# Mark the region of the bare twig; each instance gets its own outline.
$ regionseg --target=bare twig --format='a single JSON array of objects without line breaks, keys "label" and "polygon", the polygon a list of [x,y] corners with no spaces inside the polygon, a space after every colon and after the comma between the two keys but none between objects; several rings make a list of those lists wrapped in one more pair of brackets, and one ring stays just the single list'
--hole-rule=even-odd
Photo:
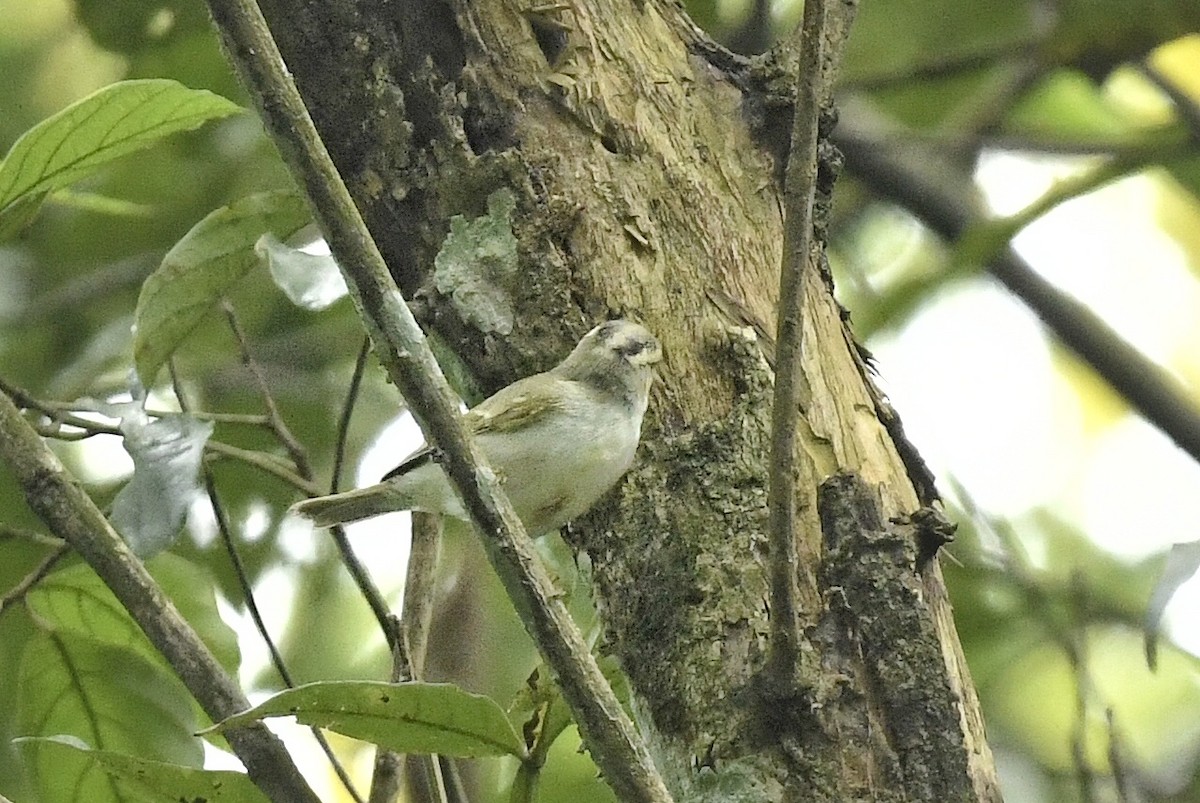
[{"label": "bare twig", "polygon": [[340,266],[383,366],[403,395],[431,443],[437,444],[445,458],[442,465],[481,535],[490,558],[529,631],[555,673],[598,766],[619,797],[631,803],[659,803],[672,799],[635,727],[618,702],[540,562],[532,543],[502,492],[497,479],[464,428],[453,392],[449,387],[317,133],[254,0],[209,0],[209,7],[227,51],[295,178],[305,189],[317,219]]},{"label": "bare twig", "polygon": [[1192,140],[1200,143],[1200,105],[1191,94],[1155,66],[1147,59],[1143,59],[1137,66],[1138,70],[1170,99],[1174,105],[1179,116],[1191,133]]},{"label": "bare twig", "polygon": [[[413,679],[423,679],[429,632],[434,606],[434,597],[438,563],[441,549],[442,529],[441,516],[415,511],[412,515],[411,545],[406,575],[401,623],[401,633],[409,658]],[[446,782],[443,776],[441,760],[437,755],[411,756],[409,766],[416,764],[423,767],[429,794],[438,803],[445,803],[448,799]],[[448,766],[453,770],[454,766],[447,757]]]},{"label": "bare twig", "polygon": [[70,545],[65,542],[61,542],[27,575],[0,598],[0,614],[16,602],[21,601],[30,590],[47,575],[58,561],[70,551]]},{"label": "bare twig", "polygon": [[777,317],[777,365],[773,403],[770,465],[769,516],[771,555],[771,659],[780,678],[791,678],[795,672],[801,641],[797,579],[796,460],[796,433],[801,401],[803,324],[805,313],[803,301],[812,253],[812,219],[817,177],[818,122],[824,92],[822,73],[825,8],[824,0],[806,0],[800,29],[794,117],[785,181],[785,236]]},{"label": "bare twig", "polygon": [[[381,592],[355,554],[342,525],[331,528],[331,535],[343,562],[371,609],[384,635],[390,651],[394,653],[397,641],[400,637],[399,632],[395,627],[395,621]],[[358,396],[369,352],[370,341],[365,338],[357,357],[346,400],[339,418],[334,455],[334,463],[329,493],[335,493],[339,490],[340,478],[345,458],[350,419]]]},{"label": "bare twig", "polygon": [[[400,788],[400,773],[404,763],[405,756],[377,745],[368,802],[373,803],[392,803],[398,796]],[[414,676],[404,642],[402,638],[395,640],[391,645],[392,662],[391,681],[397,683],[413,680]],[[401,624],[393,615],[389,624],[389,631],[400,632]]]},{"label": "bare twig", "polygon": [[56,547],[64,543],[62,539],[30,529],[16,527],[6,524],[0,524],[0,540],[10,539],[15,540],[22,540],[48,547]]},{"label": "bare twig", "polygon": [[[80,409],[82,405],[38,399],[24,391],[0,380],[0,388],[16,401],[20,407],[38,411],[47,417],[51,423],[34,425],[39,434],[45,437],[65,441],[81,440],[98,435],[110,435],[122,437],[123,433],[118,425],[85,418],[71,411]],[[221,457],[235,459],[273,475],[309,496],[316,496],[321,492],[310,479],[293,470],[293,465],[281,458],[265,452],[244,449],[223,442],[210,439],[205,444],[206,458]],[[197,419],[225,423],[262,425],[268,422],[265,416],[193,412],[187,413]],[[159,416],[174,414],[162,411],[148,411],[148,415]],[[62,432],[62,425],[74,428],[76,432]]]},{"label": "bare twig", "polygon": [[210,440],[205,447],[208,458],[223,457],[235,459],[255,467],[280,479],[308,496],[314,496],[320,494],[320,489],[310,480],[293,471],[291,466],[275,455],[261,451],[244,449],[223,442]]},{"label": "bare twig", "polygon": [[351,418],[359,396],[367,362],[370,354],[370,338],[364,338],[357,355],[346,399],[339,416],[335,442],[334,460],[330,488],[330,494],[337,493],[340,488],[341,476],[345,463]]},{"label": "bare twig", "polygon": [[[223,668],[80,486],[45,445],[8,394],[0,393],[0,454],[12,468],[32,509],[43,519],[51,530],[69,543],[94,570],[160,652],[213,721],[219,721],[251,707],[240,688]],[[282,743],[261,724],[230,729],[225,734],[231,746],[246,767],[251,778],[271,799],[308,803],[320,803],[295,766]]]},{"label": "bare twig", "polygon": [[[256,601],[248,573],[235,544],[231,522],[217,491],[214,477],[210,468],[205,464],[202,471],[206,493],[213,511],[220,539],[229,558],[240,588],[244,602],[257,631],[267,648],[273,665],[285,685],[292,689],[295,684],[282,655],[267,628]],[[344,786],[357,803],[363,803],[348,774],[337,758],[320,729],[313,725],[310,730]],[[181,410],[186,413],[189,405],[183,391],[173,360],[168,360],[168,367],[175,395]]]},{"label": "bare twig", "polygon": [[1058,634],[1060,645],[1064,650],[1074,678],[1076,711],[1075,722],[1071,738],[1071,749],[1073,762],[1082,800],[1086,803],[1092,803],[1097,799],[1095,773],[1091,766],[1087,753],[1087,741],[1090,704],[1090,682],[1087,675],[1087,665],[1086,650],[1082,634],[1061,629]]},{"label": "bare twig", "polygon": [[1128,803],[1131,799],[1129,779],[1124,752],[1121,745],[1121,740],[1115,722],[1115,714],[1113,709],[1110,705],[1105,712],[1108,734],[1108,759],[1118,803]]},{"label": "bare twig", "polygon": [[[1039,276],[1013,249],[1007,248],[987,266],[988,272],[1036,313],[1044,325],[1091,367],[1138,412],[1196,460],[1200,462],[1200,415],[1191,399],[1170,376],[1124,340],[1095,313]],[[877,141],[835,133],[835,142],[846,155],[846,165],[878,194],[896,201],[924,221],[931,229],[950,241],[957,240],[971,223],[977,204],[971,193],[971,176],[949,168],[934,151],[897,151]],[[864,129],[862,123],[846,128]]]},{"label": "bare twig", "polygon": [[300,475],[311,482],[313,477],[307,454],[303,446],[293,434],[280,413],[258,362],[251,353],[247,336],[231,303],[226,299],[221,302],[222,310],[238,345],[243,364],[250,372],[266,410],[267,426],[284,447]]}]

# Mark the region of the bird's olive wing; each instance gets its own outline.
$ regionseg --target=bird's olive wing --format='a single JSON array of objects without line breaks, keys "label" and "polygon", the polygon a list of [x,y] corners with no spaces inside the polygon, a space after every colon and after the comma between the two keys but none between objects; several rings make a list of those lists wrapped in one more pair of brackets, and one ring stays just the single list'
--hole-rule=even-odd
[{"label": "bird's olive wing", "polygon": [[564,401],[562,394],[554,392],[560,380],[541,374],[517,382],[501,390],[471,410],[466,415],[466,423],[475,435],[490,433],[508,433],[522,430],[535,425],[547,415],[562,408]]},{"label": "bird's olive wing", "polygon": [[[536,424],[548,414],[562,407],[564,402],[562,394],[556,392],[556,384],[563,380],[545,374],[541,374],[518,381],[504,388],[467,412],[463,420],[474,435],[514,432]],[[384,476],[384,481],[404,474],[432,459],[433,450],[427,446],[407,457],[401,464]]]}]

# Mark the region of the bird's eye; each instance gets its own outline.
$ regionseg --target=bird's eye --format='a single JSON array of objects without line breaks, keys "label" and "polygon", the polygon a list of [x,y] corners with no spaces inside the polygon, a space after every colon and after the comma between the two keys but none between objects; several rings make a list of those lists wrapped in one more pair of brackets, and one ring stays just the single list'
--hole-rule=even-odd
[{"label": "bird's eye", "polygon": [[640,353],[645,349],[646,345],[643,341],[639,341],[635,340],[625,344],[619,348],[620,353],[627,357],[631,357]]}]

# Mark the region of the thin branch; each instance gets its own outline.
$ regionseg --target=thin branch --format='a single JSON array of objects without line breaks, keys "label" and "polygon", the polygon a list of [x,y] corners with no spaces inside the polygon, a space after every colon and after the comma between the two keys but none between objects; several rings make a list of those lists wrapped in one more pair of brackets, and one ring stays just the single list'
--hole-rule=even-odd
[{"label": "thin branch", "polygon": [[437,570],[441,550],[442,528],[441,517],[432,514],[413,512],[412,537],[404,591],[402,625],[401,631],[415,679],[421,679],[424,675],[424,669],[430,627],[434,608],[434,598]]},{"label": "thin branch", "polygon": [[1082,800],[1086,803],[1093,803],[1097,799],[1095,773],[1090,764],[1087,753],[1088,720],[1090,707],[1089,681],[1087,676],[1085,646],[1080,632],[1068,632],[1064,630],[1060,635],[1060,645],[1064,650],[1074,678],[1076,713],[1075,722],[1071,738],[1071,749],[1073,762]]},{"label": "thin branch", "polygon": [[250,372],[266,410],[267,426],[285,448],[301,476],[311,482],[313,475],[305,449],[286,424],[271,393],[260,365],[250,351],[248,339],[231,303],[226,299],[221,302],[222,310],[238,345],[243,364]]},{"label": "thin branch", "polygon": [[[31,507],[54,533],[66,540],[94,570],[160,652],[213,721],[219,721],[251,707],[235,680],[230,677],[80,486],[45,445],[9,395],[0,392],[0,456],[10,465]],[[226,730],[225,735],[253,781],[272,799],[308,803],[320,803],[295,766],[283,744],[261,724]]]},{"label": "thin branch", "polygon": [[64,543],[62,539],[30,529],[16,527],[6,524],[0,524],[0,540],[23,540],[43,546],[56,547]]},{"label": "thin branch", "polygon": [[[1125,341],[1086,306],[1043,279],[1010,246],[987,265],[987,271],[1035,313],[1044,325],[1064,344],[1089,365],[1147,421],[1161,430],[1192,458],[1200,463],[1200,415],[1191,399],[1168,374]],[[845,153],[847,167],[879,195],[891,199],[920,218],[931,229],[949,241],[957,241],[971,223],[978,204],[972,194],[972,177],[950,167],[933,151],[895,150],[878,142],[834,132],[835,143]],[[863,130],[862,123],[847,127]]]},{"label": "thin branch", "polygon": [[[35,410],[46,416],[53,423],[33,425],[41,436],[64,441],[75,441],[99,435],[124,436],[119,425],[94,421],[77,415],[70,411],[80,409],[80,405],[38,399],[24,391],[0,380],[0,389],[7,393],[22,408]],[[245,449],[211,439],[205,443],[206,456],[211,459],[215,456],[236,459],[275,476],[309,496],[316,496],[321,492],[311,480],[299,474],[283,459],[268,453]],[[184,411],[197,419],[228,423],[251,424],[264,424],[267,419],[262,416],[252,416]],[[68,433],[61,432],[60,426],[72,427],[80,431]],[[159,416],[174,414],[161,411],[152,411],[148,415]]]},{"label": "thin branch", "polygon": [[[413,679],[421,680],[424,676],[424,668],[434,604],[435,587],[442,542],[442,517],[433,514],[413,512],[411,527],[411,545],[405,581],[401,623],[401,637],[407,650]],[[437,755],[409,756],[409,767],[422,767],[430,796],[438,803],[446,803],[448,799],[446,780],[443,776],[441,759]],[[447,766],[451,772],[456,773],[455,766],[447,757]]]},{"label": "thin branch", "polygon": [[305,189],[315,215],[340,266],[383,366],[406,400],[430,442],[438,445],[445,458],[442,465],[481,535],[486,551],[530,634],[552,668],[599,767],[619,798],[630,803],[661,803],[672,799],[635,727],[618,702],[540,561],[532,543],[463,424],[456,400],[319,137],[254,0],[209,0],[209,7],[225,47],[292,173]]},{"label": "thin branch", "polygon": [[824,91],[822,76],[825,0],[806,0],[800,28],[794,116],[784,189],[785,235],[777,316],[776,349],[777,363],[773,403],[768,506],[771,555],[771,657],[778,679],[794,678],[801,647],[800,603],[797,582],[797,518],[795,509],[797,466],[796,441],[801,402],[803,325],[805,320],[804,295],[813,249],[813,214],[817,177],[818,124]]},{"label": "thin branch", "polygon": [[1108,759],[1118,803],[1130,803],[1132,798],[1124,751],[1121,745],[1120,737],[1115,724],[1115,714],[1113,709],[1110,705],[1105,712],[1109,740]]},{"label": "thin branch", "polygon": [[[250,414],[201,411],[193,411],[189,414],[197,420],[228,424],[264,427],[269,427],[270,422],[267,416],[262,414]],[[177,412],[147,409],[146,414],[152,417],[160,418],[166,416],[179,414]]]},{"label": "thin branch", "polygon": [[261,451],[244,449],[219,441],[210,440],[205,446],[206,458],[225,457],[235,459],[255,467],[280,479],[308,496],[315,496],[321,493],[320,489],[311,481],[298,474],[287,464],[275,455]]},{"label": "thin branch", "polygon": [[[398,797],[400,789],[400,775],[405,756],[377,745],[368,800],[371,803],[391,803]],[[394,641],[391,645],[392,662],[391,681],[397,683],[413,680],[414,676],[403,638]],[[392,616],[388,629],[392,632],[399,632],[402,624]]]},{"label": "thin branch", "polygon": [[[206,463],[201,471],[206,493],[213,511],[220,539],[230,560],[245,604],[256,629],[267,648],[273,665],[285,685],[292,689],[295,685],[282,655],[267,628],[256,601],[249,575],[235,544],[231,522],[224,505],[217,492],[215,480],[210,467]],[[347,790],[357,803],[363,803],[346,771],[318,727],[312,726],[310,730]],[[168,368],[174,392],[182,412],[187,413],[189,406],[176,370],[174,360],[168,360]]]},{"label": "thin branch", "polygon": [[[916,129],[898,126],[889,127],[886,133],[887,144],[897,147],[913,147],[969,154],[979,148],[1011,152],[1120,159],[1141,162],[1150,162],[1157,156],[1160,160],[1165,150],[1178,148],[1188,141],[1188,132],[1176,123],[1169,123],[1130,134],[1069,139],[1056,135],[1022,132],[989,131],[983,132],[937,129]],[[841,135],[863,138],[871,136],[869,132],[853,131],[854,118],[838,122]]]},{"label": "thin branch", "polygon": [[[287,451],[300,477],[310,489],[316,487],[314,475],[305,449],[289,428],[278,407],[260,365],[251,352],[248,338],[231,302],[224,298],[221,305],[229,327],[236,340],[243,364],[250,373],[266,410],[267,427]],[[343,786],[357,803],[364,803],[364,800],[320,729],[314,725],[310,730],[328,759]],[[258,613],[247,584],[244,590],[254,620],[268,646],[277,669],[289,688],[294,686],[282,658],[271,641]],[[218,500],[210,487],[210,497],[215,507]],[[385,638],[394,632],[385,626]],[[373,783],[371,791],[371,802],[375,803]],[[370,588],[378,597],[378,592],[371,583]],[[232,540],[228,540],[229,548],[233,549]],[[356,371],[356,380],[362,376]],[[239,578],[243,575],[239,567]],[[394,639],[388,638],[390,645]]]},{"label": "thin branch", "polygon": [[358,352],[345,402],[340,413],[337,428],[330,490],[330,494],[337,493],[340,489],[341,476],[346,458],[350,423],[359,395],[371,346],[369,338],[364,338]]},{"label": "thin branch", "polygon": [[70,551],[70,544],[61,541],[34,569],[0,598],[0,614],[17,602],[23,600],[26,594],[51,571],[58,561]]},{"label": "thin branch", "polygon": [[[331,528],[331,535],[342,561],[371,609],[383,633],[390,651],[394,653],[400,635],[395,626],[395,620],[382,594],[367,570],[355,554],[343,527],[339,525]],[[340,479],[345,458],[350,420],[361,386],[370,347],[370,341],[365,338],[357,357],[346,400],[339,417],[335,445],[333,470],[329,493],[336,493],[339,489]]]}]

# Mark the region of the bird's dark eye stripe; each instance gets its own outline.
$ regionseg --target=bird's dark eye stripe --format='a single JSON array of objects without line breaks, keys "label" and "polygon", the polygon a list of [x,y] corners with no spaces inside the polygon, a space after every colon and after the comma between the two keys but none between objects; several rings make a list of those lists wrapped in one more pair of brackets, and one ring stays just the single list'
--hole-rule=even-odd
[{"label": "bird's dark eye stripe", "polygon": [[646,342],[635,340],[625,344],[619,348],[620,353],[626,356],[633,356],[643,351],[646,346]]}]

